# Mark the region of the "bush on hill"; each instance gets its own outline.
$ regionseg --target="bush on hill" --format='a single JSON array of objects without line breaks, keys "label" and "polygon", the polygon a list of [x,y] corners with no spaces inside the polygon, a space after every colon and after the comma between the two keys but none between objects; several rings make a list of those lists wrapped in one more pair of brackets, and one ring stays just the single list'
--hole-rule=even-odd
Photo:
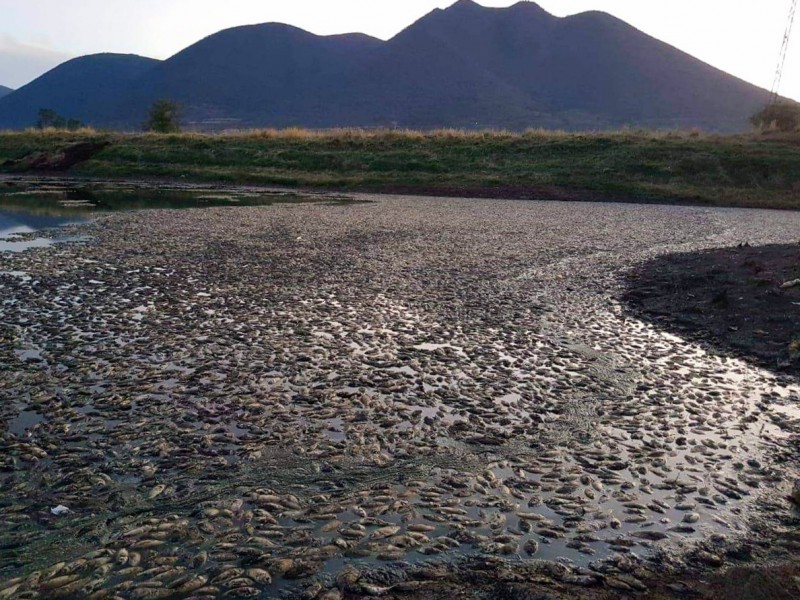
[{"label": "bush on hill", "polygon": [[770,104],[751,117],[751,122],[754,126],[762,131],[776,131],[788,133],[800,131],[800,105],[796,104],[779,103],[777,104]]}]

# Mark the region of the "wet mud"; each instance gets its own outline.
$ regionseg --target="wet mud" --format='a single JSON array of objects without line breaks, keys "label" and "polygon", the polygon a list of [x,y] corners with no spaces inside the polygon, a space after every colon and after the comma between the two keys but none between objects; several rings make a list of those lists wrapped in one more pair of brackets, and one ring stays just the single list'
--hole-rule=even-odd
[{"label": "wet mud", "polygon": [[659,326],[708,345],[719,351],[745,358],[766,368],[795,375],[800,374],[800,243],[761,246],[741,245],[734,247],[660,256],[636,268],[629,276],[629,288],[625,296],[635,311]]}]

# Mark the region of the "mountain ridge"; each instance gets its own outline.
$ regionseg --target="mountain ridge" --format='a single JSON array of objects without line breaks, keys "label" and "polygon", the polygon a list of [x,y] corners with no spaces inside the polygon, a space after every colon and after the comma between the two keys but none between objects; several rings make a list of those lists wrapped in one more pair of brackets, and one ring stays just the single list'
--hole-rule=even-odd
[{"label": "mountain ridge", "polygon": [[[446,9],[434,9],[386,42],[360,33],[320,36],[287,24],[269,23],[229,28],[204,38],[164,61],[123,59],[118,55],[94,55],[70,61],[0,100],[0,128],[30,125],[34,101],[91,124],[121,128],[139,127],[151,102],[164,97],[181,103],[189,126],[201,129],[302,126],[320,128],[343,126],[425,128],[447,127],[524,129],[534,127],[569,129],[605,129],[625,126],[661,128],[697,128],[730,132],[749,128],[748,118],[767,100],[768,92],[732,76],[642,32],[608,13],[592,11],[556,18],[533,2],[520,2],[507,8],[486,8],[470,0],[460,0]],[[101,86],[93,79],[89,68],[76,72],[74,61],[84,61],[97,75],[97,57],[112,57],[117,63]],[[98,97],[88,98],[67,81],[78,80],[84,88],[98,90]]]},{"label": "mountain ridge", "polygon": [[66,118],[73,118],[85,123],[96,125],[105,125],[109,114],[109,109],[118,102],[119,95],[126,93],[130,84],[156,64],[157,60],[130,54],[101,53],[75,58],[59,65],[27,85],[0,99],[0,128],[23,128],[33,126],[37,118],[38,111],[43,108],[53,109]]}]

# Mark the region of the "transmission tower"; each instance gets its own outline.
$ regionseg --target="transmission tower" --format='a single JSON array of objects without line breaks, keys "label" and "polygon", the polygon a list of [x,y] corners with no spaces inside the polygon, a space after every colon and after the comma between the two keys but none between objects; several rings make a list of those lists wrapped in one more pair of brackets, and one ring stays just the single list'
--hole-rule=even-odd
[{"label": "transmission tower", "polygon": [[774,104],[778,102],[780,98],[779,94],[781,82],[788,52],[793,26],[797,9],[798,0],[791,0],[791,5],[786,29],[783,38],[779,60],[774,79],[771,91],[771,95],[770,104]]}]

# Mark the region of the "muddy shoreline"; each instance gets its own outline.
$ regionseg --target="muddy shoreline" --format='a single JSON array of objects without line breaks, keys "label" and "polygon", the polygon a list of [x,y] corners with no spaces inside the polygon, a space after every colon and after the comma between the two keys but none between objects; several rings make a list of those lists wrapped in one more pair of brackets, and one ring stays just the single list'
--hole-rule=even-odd
[{"label": "muddy shoreline", "polygon": [[[182,189],[240,190],[338,196],[342,195],[391,197],[400,196],[434,197],[461,199],[554,201],[559,202],[596,202],[653,205],[699,207],[709,206],[709,202],[690,197],[670,198],[656,195],[650,196],[558,186],[525,186],[503,185],[471,186],[374,185],[332,187],[272,186],[268,185],[227,183],[156,176],[121,178],[78,176],[56,171],[46,172],[32,174],[0,173],[0,183],[31,182],[73,183],[77,185],[100,185],[105,184],[139,186],[144,188],[163,186]],[[793,210],[776,208],[771,210]]]},{"label": "muddy shoreline", "polygon": [[663,327],[724,352],[747,359],[765,368],[790,376],[800,376],[800,243],[751,247],[749,243],[735,247],[661,256],[639,266],[628,275],[628,288],[624,296],[638,314]]}]

